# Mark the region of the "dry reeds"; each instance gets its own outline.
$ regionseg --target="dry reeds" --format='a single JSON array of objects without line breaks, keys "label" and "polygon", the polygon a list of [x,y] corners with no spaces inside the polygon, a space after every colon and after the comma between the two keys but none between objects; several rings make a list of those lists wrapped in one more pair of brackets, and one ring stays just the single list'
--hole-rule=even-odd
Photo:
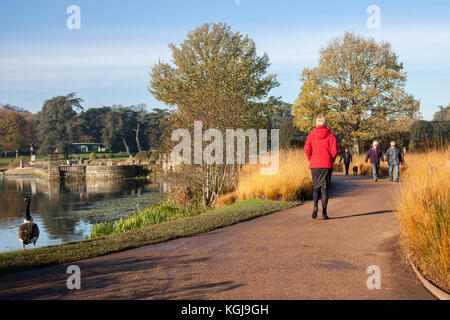
[{"label": "dry reeds", "polygon": [[303,150],[296,149],[282,150],[279,154],[279,169],[275,175],[262,175],[260,171],[261,164],[254,165],[246,164],[241,170],[238,181],[236,190],[239,200],[255,198],[259,199],[278,200],[291,201],[298,200],[300,190],[305,198],[311,198],[312,186],[310,171],[308,168],[309,164]]},{"label": "dry reeds", "polygon": [[448,162],[450,155],[450,148],[444,151],[434,151],[422,154],[409,154],[407,160],[408,168],[404,175],[406,180],[396,201],[396,208],[402,234],[402,242],[408,256],[420,270],[424,276],[448,292],[450,291],[450,186],[450,166]]}]

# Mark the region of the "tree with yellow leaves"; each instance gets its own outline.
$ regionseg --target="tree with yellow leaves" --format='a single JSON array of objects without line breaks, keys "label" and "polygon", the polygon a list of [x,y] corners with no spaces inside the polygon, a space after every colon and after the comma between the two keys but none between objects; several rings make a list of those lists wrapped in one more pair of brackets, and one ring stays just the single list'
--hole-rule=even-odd
[{"label": "tree with yellow leaves", "polygon": [[398,61],[398,57],[392,50],[390,43],[386,42],[377,43],[373,38],[366,39],[362,36],[347,32],[343,37],[332,39],[320,52],[319,65],[314,68],[304,68],[300,79],[303,83],[300,93],[293,107],[293,114],[295,118],[295,124],[301,131],[308,131],[314,127],[315,119],[318,115],[326,116],[329,128],[342,136],[345,143],[353,145],[356,152],[360,152],[361,143],[365,140],[376,138],[396,128],[391,123],[411,118],[417,118],[420,103],[404,91],[406,74],[403,70],[403,64]]}]

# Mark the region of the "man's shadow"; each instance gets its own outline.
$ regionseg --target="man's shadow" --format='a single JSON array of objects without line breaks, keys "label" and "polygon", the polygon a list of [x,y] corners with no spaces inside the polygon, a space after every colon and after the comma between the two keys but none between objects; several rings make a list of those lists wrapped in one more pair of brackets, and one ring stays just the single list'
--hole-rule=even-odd
[{"label": "man's shadow", "polygon": [[388,213],[392,213],[394,211],[392,210],[382,210],[384,211],[379,211],[364,213],[352,215],[350,215],[339,217],[330,217],[330,220],[338,219],[342,219],[355,217],[366,216],[382,214]]}]

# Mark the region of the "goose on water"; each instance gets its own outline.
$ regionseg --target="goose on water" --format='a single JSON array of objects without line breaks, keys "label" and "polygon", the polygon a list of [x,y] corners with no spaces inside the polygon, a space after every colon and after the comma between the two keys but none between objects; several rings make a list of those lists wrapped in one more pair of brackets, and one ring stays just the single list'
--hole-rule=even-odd
[{"label": "goose on water", "polygon": [[33,222],[33,218],[31,217],[30,210],[30,206],[31,198],[27,196],[23,198],[27,205],[26,210],[26,214],[24,222],[19,228],[18,233],[18,238],[22,245],[25,250],[25,245],[33,243],[34,247],[39,235],[39,229],[37,224]]}]

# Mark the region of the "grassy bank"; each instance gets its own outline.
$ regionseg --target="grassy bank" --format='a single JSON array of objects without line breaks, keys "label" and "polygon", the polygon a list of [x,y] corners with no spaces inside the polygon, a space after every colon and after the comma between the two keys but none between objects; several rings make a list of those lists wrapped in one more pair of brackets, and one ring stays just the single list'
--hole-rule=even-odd
[{"label": "grassy bank", "polygon": [[152,225],[158,224],[166,221],[170,221],[183,218],[190,217],[202,214],[200,210],[187,209],[187,208],[170,205],[168,202],[157,204],[140,210],[139,208],[134,214],[123,218],[114,222],[104,222],[95,224],[91,230],[91,238],[96,238],[109,235],[114,233],[123,232],[139,228],[143,228]]},{"label": "grassy bank", "polygon": [[405,182],[397,199],[396,208],[402,232],[402,242],[405,252],[425,277],[446,291],[450,292],[450,173],[450,166],[446,163],[450,156],[450,148],[445,151],[420,154],[409,154],[407,160],[408,168],[405,173]]},{"label": "grassy bank", "polygon": [[63,263],[67,263],[112,253],[182,237],[190,236],[220,228],[295,206],[297,202],[290,202],[259,200],[245,200],[223,208],[208,211],[195,216],[164,222],[146,227],[123,232],[114,233],[110,235],[89,240],[48,247],[9,252],[0,254],[0,273],[5,273]]}]

